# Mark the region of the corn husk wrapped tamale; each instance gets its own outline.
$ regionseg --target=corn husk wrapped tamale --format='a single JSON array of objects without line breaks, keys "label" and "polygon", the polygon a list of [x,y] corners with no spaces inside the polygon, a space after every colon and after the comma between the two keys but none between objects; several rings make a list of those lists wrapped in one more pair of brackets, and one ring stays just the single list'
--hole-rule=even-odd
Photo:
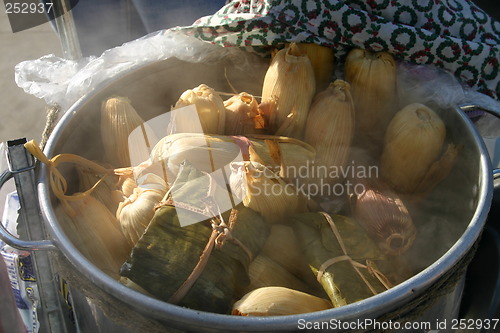
[{"label": "corn husk wrapped tamale", "polygon": [[282,179],[265,166],[257,162],[248,162],[237,162],[231,163],[231,173],[229,181],[231,190],[234,194],[245,206],[254,210],[263,216],[266,221],[270,223],[286,223],[288,217],[295,213],[307,211],[305,200],[294,185],[285,183]]},{"label": "corn husk wrapped tamale", "polygon": [[91,262],[104,272],[114,278],[119,279],[118,271],[120,267],[129,254],[132,244],[128,242],[123,234],[115,217],[104,204],[93,197],[92,193],[104,179],[99,180],[96,184],[82,193],[78,192],[68,195],[68,182],[58,168],[60,164],[70,163],[101,175],[107,175],[111,172],[99,164],[74,154],[59,154],[49,160],[44,154],[35,141],[31,140],[25,144],[25,148],[42,163],[47,164],[49,171],[50,187],[54,195],[59,201],[55,209],[55,213],[61,226],[68,237],[79,251]]},{"label": "corn husk wrapped tamale", "polygon": [[116,216],[120,224],[120,226],[124,234],[131,243],[134,245],[141,236],[152,218],[154,214],[154,208],[163,198],[167,191],[167,187],[165,181],[156,175],[152,174],[148,174],[138,179],[137,184],[132,193],[128,196],[120,203],[116,212]]},{"label": "corn husk wrapped tamale", "polygon": [[351,201],[351,208],[356,220],[366,231],[378,245],[383,252],[390,255],[398,255],[405,252],[412,246],[416,236],[416,229],[411,216],[401,198],[382,181],[368,180],[363,181],[363,191],[354,195]]},{"label": "corn husk wrapped tamale", "polygon": [[226,110],[225,125],[225,130],[224,134],[229,135],[240,135],[255,134],[259,133],[264,134],[266,126],[263,114],[259,107],[259,104],[254,96],[245,92],[242,92],[224,101],[224,106]]},{"label": "corn husk wrapped tamale", "polygon": [[[229,196],[225,189],[212,181],[211,176],[200,172],[186,162],[182,167],[177,180],[171,188],[172,199],[165,202],[157,209],[154,216],[146,230],[133,249],[130,257],[122,267],[121,275],[129,279],[159,299],[193,309],[218,313],[229,313],[233,302],[233,297],[249,283],[247,272],[250,263],[260,250],[268,234],[268,228],[259,215],[253,211],[241,205],[228,210],[222,209],[219,205],[219,197],[223,195]],[[190,219],[188,224],[184,219]]]},{"label": "corn husk wrapped tamale", "polygon": [[[223,168],[232,162],[252,160],[264,164],[288,180],[298,177],[297,171],[305,167],[314,159],[315,151],[311,146],[299,140],[283,137],[264,135],[254,135],[249,138],[241,136],[227,136],[207,135],[196,133],[181,133],[167,136],[158,142],[151,153],[150,160],[136,168],[136,173],[146,172],[159,163],[164,163],[168,180],[175,179],[181,163],[186,160],[192,164],[201,171],[210,172]],[[289,174],[285,173],[290,170]]]},{"label": "corn husk wrapped tamale", "polygon": [[75,167],[77,172],[79,181],[79,191],[83,192],[91,188],[98,183],[92,194],[95,198],[106,206],[111,213],[115,213],[121,200],[122,199],[113,194],[119,189],[119,177],[115,175],[109,174],[105,175],[97,173],[91,169],[78,165]]},{"label": "corn husk wrapped tamale", "polygon": [[334,53],[332,48],[313,43],[297,43],[302,53],[305,53],[308,57],[310,61],[314,71],[316,84],[316,91],[319,92],[327,88],[329,84],[332,80],[333,73],[335,66],[335,60]]},{"label": "corn husk wrapped tamale", "polygon": [[194,105],[198,114],[199,122],[192,119],[192,113],[187,114],[182,112],[172,112],[172,118],[167,130],[168,134],[183,133],[200,133],[200,129],[197,124],[201,124],[201,132],[207,134],[224,134],[225,120],[226,111],[221,96],[212,88],[204,84],[200,84],[199,86],[185,91],[179,98],[172,110],[174,110],[185,107],[189,105]]},{"label": "corn husk wrapped tamale", "polygon": [[283,224],[273,224],[270,229],[270,234],[263,247],[261,254],[268,257],[302,280],[310,284],[314,283],[314,277],[312,274],[293,229],[291,226]]},{"label": "corn husk wrapped tamale", "polygon": [[300,140],[286,137],[265,135],[257,135],[249,135],[250,142],[249,151],[249,160],[253,162],[257,162],[262,164],[269,168],[286,181],[298,187],[302,184],[306,183],[305,179],[309,172],[310,166],[314,164],[314,159],[316,155],[315,149],[310,145]]},{"label": "corn husk wrapped tamale", "polygon": [[129,256],[132,245],[126,239],[122,233],[116,219],[106,207],[96,199],[90,195],[80,196],[76,193],[74,198],[70,198],[56,207],[55,213],[60,224],[66,234],[76,248],[91,262],[101,270],[115,279],[119,279],[119,271],[121,266]]},{"label": "corn husk wrapped tamale", "polygon": [[167,170],[167,176],[169,180],[173,179],[177,176],[181,163],[187,160],[195,167],[201,171],[208,172],[212,172],[222,168],[234,160],[241,162],[242,158],[239,145],[235,143],[236,138],[212,135],[207,135],[196,133],[180,133],[167,136],[160,140],[153,149],[150,159],[152,163],[164,162]]},{"label": "corn husk wrapped tamale", "polygon": [[113,167],[128,167],[132,165],[130,153],[132,149],[137,152],[144,150],[144,154],[150,153],[145,146],[147,140],[144,140],[144,136],[140,134],[138,137],[133,136],[129,141],[130,134],[137,128],[144,125],[144,121],[139,115],[132,105],[129,99],[125,97],[116,96],[109,98],[102,103],[101,110],[101,130],[102,142],[105,154],[106,161],[110,163]]},{"label": "corn husk wrapped tamale", "polygon": [[245,288],[243,292],[246,293],[258,288],[270,286],[278,286],[285,287],[305,292],[310,292],[311,288],[305,283],[282,266],[267,256],[262,254],[260,254],[250,263],[248,272],[250,280],[250,284]]},{"label": "corn husk wrapped tamale", "polygon": [[393,56],[387,52],[378,52],[374,53],[363,49],[355,48],[349,52],[345,64],[345,80],[351,84],[351,91],[353,98],[356,111],[356,129],[359,137],[364,137],[363,144],[367,144],[372,149],[379,149],[380,142],[388,122],[391,118],[396,110],[397,93],[396,88],[396,65]]},{"label": "corn husk wrapped tamale", "polygon": [[437,113],[423,104],[417,103],[413,103],[401,109],[390,122],[386,132],[384,145],[380,165],[380,173],[382,178],[398,192],[403,193],[414,193],[428,172],[430,167],[438,158],[441,153],[446,135],[446,129],[444,124]]},{"label": "corn husk wrapped tamale", "polygon": [[252,291],[248,293],[241,299],[234,304],[232,314],[242,316],[275,316],[301,314],[306,313],[320,311],[332,308],[331,303],[327,300],[292,289],[281,287],[264,287]]},{"label": "corn husk wrapped tamale", "polygon": [[456,145],[452,143],[446,144],[446,149],[439,159],[433,163],[432,163],[424,177],[418,186],[416,187],[415,192],[420,194],[420,197],[423,197],[448,176],[452,169],[455,164],[458,154],[463,150],[463,145]]},{"label": "corn husk wrapped tamale", "polygon": [[131,174],[130,176],[124,177],[123,181],[121,183],[121,187],[120,191],[123,197],[128,197],[133,194],[134,189],[138,186],[136,179]]},{"label": "corn husk wrapped tamale", "polygon": [[331,216],[321,212],[299,214],[292,217],[295,232],[311,268],[330,299],[334,307],[337,307],[364,299],[386,290],[390,287],[390,283],[376,268],[374,261],[383,259],[381,252],[372,240],[354,220],[338,215]]},{"label": "corn husk wrapped tamale", "polygon": [[269,122],[270,134],[287,136],[301,139],[305,128],[308,113],[311,102],[316,90],[314,72],[310,61],[306,54],[302,53],[299,48],[294,42],[276,53],[264,78],[262,93],[262,104],[274,104],[274,108],[270,112],[268,116]]},{"label": "corn husk wrapped tamale", "polygon": [[[324,167],[328,170],[344,170],[348,159],[354,133],[354,125],[355,117],[353,101],[350,92],[350,85],[345,81],[341,80],[337,80],[330,84],[328,88],[316,95],[312,104],[306,126],[305,141],[313,146],[316,150],[315,167],[317,168]],[[309,181],[319,184],[325,184],[334,185],[343,179],[328,177],[328,175],[318,175],[319,178],[310,178]]]}]

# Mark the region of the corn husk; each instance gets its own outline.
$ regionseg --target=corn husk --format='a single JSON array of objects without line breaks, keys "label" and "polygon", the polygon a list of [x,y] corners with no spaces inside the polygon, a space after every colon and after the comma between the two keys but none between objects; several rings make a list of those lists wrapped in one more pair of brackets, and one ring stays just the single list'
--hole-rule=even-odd
[{"label": "corn husk", "polygon": [[314,283],[314,277],[311,273],[310,269],[292,227],[284,224],[272,224],[269,235],[262,249],[261,254],[271,259],[275,262],[300,279],[311,285]]},{"label": "corn husk", "polygon": [[120,229],[116,219],[103,204],[90,195],[82,196],[75,195],[74,200],[68,200],[64,203],[60,203],[55,209],[55,213],[62,228],[75,247],[91,262],[101,270],[115,279],[119,279],[119,271],[121,266],[128,257],[132,246],[125,238]]},{"label": "corn husk", "polygon": [[82,193],[77,192],[70,195],[66,193],[68,189],[68,182],[58,168],[59,164],[70,163],[88,169],[98,174],[107,175],[110,171],[99,164],[74,154],[59,154],[49,160],[44,154],[35,141],[31,140],[25,144],[25,148],[42,163],[48,165],[50,185],[53,194],[59,201],[55,209],[55,213],[61,226],[68,237],[79,251],[90,261],[100,269],[114,278],[118,279],[119,268],[129,255],[132,244],[127,241],[120,229],[118,222],[115,217],[104,204],[94,198],[91,194],[104,179],[103,177],[92,187]]},{"label": "corn husk", "polygon": [[333,73],[335,66],[335,61],[334,52],[332,48],[312,43],[297,43],[302,53],[305,53],[308,57],[312,65],[314,71],[316,84],[316,91],[319,92],[327,88],[332,80]]},{"label": "corn husk", "polygon": [[138,185],[136,180],[134,177],[130,176],[129,177],[125,177],[125,178],[122,183],[121,188],[121,193],[124,197],[128,197],[133,194],[134,190]]},{"label": "corn husk", "polygon": [[[192,119],[192,114],[183,114],[183,112],[172,112],[172,118],[167,130],[168,134],[183,133],[200,133],[200,129],[204,134],[224,134],[225,120],[226,111],[221,96],[212,88],[204,84],[200,84],[199,86],[185,91],[179,98],[172,110],[174,110],[185,107],[189,105],[194,105],[196,109],[199,118],[199,122]],[[201,129],[198,127],[201,123]]]},{"label": "corn husk", "polygon": [[415,190],[416,193],[420,193],[420,196],[423,197],[448,176],[454,166],[459,153],[463,150],[463,146],[461,145],[458,146],[454,144],[450,143],[446,146],[446,149],[440,158],[429,167],[428,171],[423,179],[420,183]]},{"label": "corn husk", "polygon": [[314,73],[311,63],[307,55],[302,53],[296,44],[292,43],[289,47],[286,47],[278,52],[273,59],[264,79],[262,94],[262,104],[274,103],[275,107],[268,116],[270,130],[270,134],[287,136],[301,139],[305,128],[309,108],[316,89]]},{"label": "corn husk", "polygon": [[310,289],[305,282],[301,280],[287,270],[282,266],[267,256],[260,254],[250,263],[248,272],[250,280],[249,286],[244,289],[244,294],[258,288],[270,286],[280,286],[306,292]]},{"label": "corn husk", "polygon": [[[317,95],[312,104],[306,128],[305,141],[315,148],[316,152],[315,164],[314,167],[325,167],[330,170],[344,170],[346,166],[349,155],[354,133],[354,107],[350,91],[350,85],[346,82],[342,80],[337,80],[330,84],[328,88]],[[324,178],[309,180],[317,183],[321,183],[333,185],[340,182],[343,179],[329,177],[326,174]]]},{"label": "corn husk", "polygon": [[396,81],[396,65],[393,56],[387,52],[379,52],[375,53],[361,49],[355,48],[349,52],[345,64],[345,80],[351,84],[351,90],[356,111],[356,126],[358,134],[364,136],[369,145],[373,141],[383,137],[383,134],[388,122],[391,118],[396,110],[395,104],[397,100]]},{"label": "corn husk", "polygon": [[239,145],[234,141],[238,139],[227,136],[206,135],[197,133],[181,133],[166,136],[157,143],[152,152],[149,161],[145,164],[146,168],[143,172],[149,172],[148,169],[162,162],[165,167],[168,182],[172,183],[176,178],[182,163],[187,161],[196,168],[201,171],[210,173],[223,168],[233,161],[242,161],[243,157]]},{"label": "corn husk", "polygon": [[[152,151],[150,160],[136,168],[136,173],[148,172],[149,169],[160,163],[164,163],[168,179],[173,180],[177,174],[181,163],[187,160],[199,170],[210,173],[225,167],[230,163],[250,160],[264,164],[270,168],[276,173],[291,181],[295,178],[300,176],[297,172],[312,162],[315,155],[314,148],[304,142],[290,138],[265,135],[254,135],[249,137],[237,136],[228,136],[206,135],[195,133],[182,133],[167,136],[158,142]],[[161,167],[154,172],[161,176]]]},{"label": "corn husk", "polygon": [[165,181],[156,175],[152,174],[147,174],[137,181],[138,186],[134,188],[132,194],[126,197],[124,201],[120,203],[116,212],[116,216],[120,224],[121,229],[128,240],[134,245],[144,232],[154,214],[154,208],[163,198],[167,191],[167,187]]},{"label": "corn husk", "polygon": [[[83,192],[91,188],[96,184],[99,183],[93,191],[92,194],[95,198],[106,206],[112,213],[116,212],[119,204],[122,200],[112,193],[119,189],[119,177],[112,174],[103,175],[95,172],[89,168],[77,165],[75,168],[77,172],[79,181],[79,191]],[[102,177],[103,181],[99,182]]]},{"label": "corn husk", "polygon": [[291,289],[282,287],[264,287],[251,291],[233,305],[232,314],[242,316],[271,316],[292,315],[319,311],[328,309],[332,307],[331,303],[324,299]]},{"label": "corn husk", "polygon": [[225,125],[225,135],[243,135],[260,133],[263,134],[267,125],[265,124],[265,120],[262,112],[259,107],[259,104],[254,96],[245,92],[233,96],[225,101],[224,102],[224,106],[226,110]]},{"label": "corn husk", "polygon": [[424,178],[432,164],[436,161],[441,153],[446,135],[446,129],[444,123],[436,113],[425,105],[417,103],[413,103],[405,107],[398,112],[391,121],[387,129],[381,161],[380,170],[381,177],[388,183],[398,192],[403,193],[414,193]]},{"label": "corn husk", "polygon": [[147,147],[148,140],[144,138],[142,129],[134,135],[131,136],[129,142],[129,137],[134,130],[141,126],[144,126],[144,121],[139,115],[132,105],[128,98],[116,96],[109,98],[102,103],[101,110],[101,130],[102,142],[105,154],[105,160],[114,167],[127,167],[132,165],[131,158],[131,150],[136,154],[142,154],[142,158],[138,157],[139,161],[145,159],[149,153],[149,147]]},{"label": "corn husk", "polygon": [[269,169],[260,163],[259,162],[237,162],[231,163],[231,174],[229,178],[230,187],[232,192],[245,206],[257,212],[269,223],[286,223],[289,216],[295,213],[306,211],[304,199],[295,186],[286,183]]},{"label": "corn husk", "polygon": [[401,198],[387,186],[380,181],[365,181],[363,185],[364,190],[355,196],[351,202],[351,208],[356,220],[367,232],[377,244],[384,253],[391,255],[399,255],[405,252],[412,246],[416,236],[416,229],[411,216]]},{"label": "corn husk", "polygon": [[307,178],[310,166],[314,164],[314,159],[316,155],[316,150],[310,145],[302,141],[295,139],[286,137],[265,135],[250,135],[249,160],[255,162],[261,163],[272,170],[287,182],[293,184],[297,187],[305,183],[305,178]]}]

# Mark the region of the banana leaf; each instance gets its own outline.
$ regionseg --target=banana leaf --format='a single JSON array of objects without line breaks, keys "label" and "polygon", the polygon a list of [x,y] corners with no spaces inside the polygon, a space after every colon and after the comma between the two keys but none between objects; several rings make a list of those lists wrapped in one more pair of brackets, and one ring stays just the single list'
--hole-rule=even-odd
[{"label": "banana leaf", "polygon": [[[230,313],[234,297],[249,284],[248,269],[251,260],[257,256],[269,233],[269,227],[257,213],[240,204],[230,210],[222,211],[222,218],[227,224],[230,219],[230,215],[237,211],[237,215],[231,232],[232,238],[242,243],[243,247],[226,238],[221,248],[214,247],[211,251],[205,266],[198,277],[182,298],[177,299],[178,291],[198,264],[213,233],[212,223],[214,219],[207,215],[205,208],[213,207],[218,198],[222,198],[225,189],[214,181],[209,175],[202,173],[187,163],[183,163],[179,175],[172,187],[173,205],[164,205],[158,209],[145,232],[133,249],[130,257],[121,268],[121,275],[129,279],[159,299],[193,309],[218,313]],[[181,224],[179,216],[191,216],[191,221],[200,221],[197,223]],[[215,185],[215,190],[211,189]]]},{"label": "banana leaf", "polygon": [[[318,280],[329,297],[335,308],[364,299],[386,290],[390,283],[383,274],[379,274],[380,279],[375,276],[379,273],[374,261],[385,259],[376,245],[359,225],[352,219],[338,215],[331,216],[325,213],[305,213],[293,216],[293,223],[297,237],[311,269],[316,276],[320,275]],[[328,219],[334,224],[335,233]],[[331,265],[326,265],[329,261]]]}]

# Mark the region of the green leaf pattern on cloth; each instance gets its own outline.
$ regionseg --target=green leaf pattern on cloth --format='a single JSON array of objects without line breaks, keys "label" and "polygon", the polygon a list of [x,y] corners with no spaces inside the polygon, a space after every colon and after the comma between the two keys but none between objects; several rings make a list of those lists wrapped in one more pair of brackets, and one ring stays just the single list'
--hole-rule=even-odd
[{"label": "green leaf pattern on cloth", "polygon": [[189,27],[179,28],[183,31],[200,39],[224,46],[249,47],[258,52],[267,52],[269,48],[287,42],[305,42],[316,43],[334,48],[339,61],[343,61],[347,52],[354,46],[374,51],[388,51],[400,60],[404,60],[417,64],[432,64],[450,71],[463,82],[477,90],[498,100],[500,93],[499,63],[500,55],[500,24],[468,0],[352,0],[348,1],[332,0],[323,1],[319,0],[240,0],[229,2],[214,15],[202,18]]}]

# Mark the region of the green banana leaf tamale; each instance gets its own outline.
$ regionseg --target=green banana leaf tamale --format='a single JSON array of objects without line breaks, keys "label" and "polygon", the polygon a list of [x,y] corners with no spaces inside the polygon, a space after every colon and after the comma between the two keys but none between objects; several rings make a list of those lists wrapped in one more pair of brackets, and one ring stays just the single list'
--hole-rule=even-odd
[{"label": "green banana leaf tamale", "polygon": [[332,302],[333,306],[337,307],[361,300],[387,290],[391,285],[387,278],[376,268],[374,261],[384,259],[380,251],[376,245],[358,224],[346,217],[338,215],[331,216],[325,213],[307,213],[295,215],[293,221],[297,237],[312,270]]},{"label": "green banana leaf tamale", "polygon": [[161,300],[198,310],[219,313],[229,313],[236,294],[250,282],[247,272],[250,262],[256,257],[268,236],[269,228],[258,214],[240,204],[232,208],[224,208],[229,195],[226,189],[217,182],[216,177],[199,171],[191,165],[184,163],[181,168],[178,177],[172,186],[170,196],[166,203],[157,209],[148,227],[133,249],[130,257],[123,265],[120,274]]}]

